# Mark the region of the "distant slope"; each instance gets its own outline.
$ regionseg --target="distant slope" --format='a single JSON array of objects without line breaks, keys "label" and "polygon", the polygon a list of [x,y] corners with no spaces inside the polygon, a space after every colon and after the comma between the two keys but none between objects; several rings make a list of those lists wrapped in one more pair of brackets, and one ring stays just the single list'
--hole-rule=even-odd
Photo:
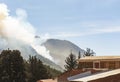
[{"label": "distant slope", "polygon": [[[16,49],[20,51],[22,56],[23,56],[24,59],[28,59],[29,57],[29,55],[34,56],[35,56],[41,60],[44,64],[49,65],[49,66],[58,70],[64,71],[63,70],[60,66],[57,65],[53,62],[48,59],[37,53],[35,49],[31,48],[33,47],[31,46],[30,45],[17,40],[11,40],[13,41],[8,41],[10,42],[6,44],[8,45],[4,45],[0,44],[1,45],[3,46],[0,46],[0,51],[5,50],[3,49],[8,49],[8,48],[12,50]],[[1,38],[0,40],[2,40]]]},{"label": "distant slope", "polygon": [[60,71],[64,71],[63,70],[61,67],[50,60],[40,55],[36,55],[36,57],[40,59],[43,63],[44,64],[50,66],[50,67]]},{"label": "distant slope", "polygon": [[65,63],[66,62],[64,62],[66,58],[71,52],[72,50],[72,53],[76,55],[78,58],[78,55],[79,51],[83,53],[85,51],[83,50],[76,45],[69,41],[65,40],[52,39],[48,39],[43,45],[47,48],[48,51],[49,49],[50,54],[58,64],[59,65],[63,67],[64,67]]}]

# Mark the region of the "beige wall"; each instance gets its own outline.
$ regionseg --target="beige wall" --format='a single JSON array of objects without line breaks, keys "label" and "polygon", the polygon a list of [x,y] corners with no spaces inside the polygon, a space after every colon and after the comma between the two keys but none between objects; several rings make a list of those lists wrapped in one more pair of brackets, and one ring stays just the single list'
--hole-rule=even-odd
[{"label": "beige wall", "polygon": [[[120,68],[120,61],[100,61],[100,68],[104,68],[113,69]],[[91,62],[87,62],[89,61],[85,62],[80,62],[79,65],[80,66],[83,68],[93,68],[95,63]]]}]

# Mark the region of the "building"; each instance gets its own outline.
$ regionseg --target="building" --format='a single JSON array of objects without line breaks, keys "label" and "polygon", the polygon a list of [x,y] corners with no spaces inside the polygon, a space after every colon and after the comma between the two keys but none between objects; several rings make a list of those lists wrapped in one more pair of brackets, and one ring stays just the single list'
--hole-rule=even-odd
[{"label": "building", "polygon": [[84,57],[79,59],[78,62],[79,64],[79,68],[87,68],[100,69],[115,69],[120,68],[120,56],[87,56],[89,57]]},{"label": "building", "polygon": [[45,79],[37,81],[38,82],[57,82],[57,78],[55,79]]},{"label": "building", "polygon": [[99,70],[103,70],[105,71],[98,72],[94,74],[92,74],[92,73],[88,75],[87,73],[87,75],[83,77],[83,74],[81,74],[69,77],[67,78],[72,78],[68,80],[71,82],[120,82],[120,56],[87,56],[89,57],[84,57],[79,59],[78,61],[79,65],[79,68],[84,69],[90,69]]},{"label": "building", "polygon": [[[70,78],[74,77],[73,79],[71,79],[69,80],[70,82],[120,82],[120,69],[115,69],[116,70],[106,71],[106,72],[97,73],[97,74],[91,74],[92,75],[84,76],[84,77],[81,77],[81,75],[78,77],[76,78],[73,76],[68,78]],[[75,79],[74,78],[75,78]]]},{"label": "building", "polygon": [[81,70],[70,70],[72,71],[67,71],[62,74],[59,76],[58,77],[58,81],[56,82],[69,82],[67,78],[81,73],[84,71]]},{"label": "building", "polygon": [[[84,75],[85,72],[85,76],[87,71],[87,75],[90,74],[93,74],[101,71],[101,70],[87,69],[74,69],[76,70],[67,71],[59,76],[57,82],[71,82],[68,80],[72,78],[68,78],[74,76],[75,75],[80,75],[78,74],[82,75],[80,74]],[[91,73],[89,73],[89,72],[90,72]],[[77,76],[75,76],[75,77],[76,77]]]}]

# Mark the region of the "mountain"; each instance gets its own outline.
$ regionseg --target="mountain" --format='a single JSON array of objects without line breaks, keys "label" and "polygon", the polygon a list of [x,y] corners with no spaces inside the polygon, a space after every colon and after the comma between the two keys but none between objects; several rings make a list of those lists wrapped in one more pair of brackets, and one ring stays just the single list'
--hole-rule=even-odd
[{"label": "mountain", "polygon": [[60,66],[48,59],[44,57],[40,54],[37,53],[35,49],[31,46],[30,45],[18,40],[14,40],[16,39],[12,40],[12,39],[8,41],[4,42],[2,41],[4,40],[0,39],[1,40],[0,45],[0,51],[5,50],[3,49],[8,49],[8,48],[12,50],[15,50],[16,49],[20,51],[22,56],[23,56],[24,59],[28,60],[29,56],[29,55],[34,56],[35,56],[43,62],[43,64],[48,65],[53,68],[58,70],[63,71],[63,70]]},{"label": "mountain", "polygon": [[43,64],[50,66],[50,67],[60,71],[63,71],[63,68],[56,64],[52,61],[40,55],[37,55],[35,56],[43,62]]},{"label": "mountain", "polygon": [[[20,50],[21,54],[22,55],[24,59],[28,59],[29,57],[29,55],[34,56],[35,56],[41,60],[44,64],[49,65],[49,66],[58,70],[62,70],[63,71],[62,67],[63,68],[65,64],[64,60],[65,62],[65,59],[71,52],[77,56],[78,56],[79,51],[81,51],[83,54],[84,50],[83,50],[76,45],[69,41],[65,40],[52,39],[48,39],[47,41],[42,44],[42,46],[45,46],[48,51],[49,49],[49,53],[53,59],[53,61],[52,61],[48,59],[43,56],[45,54],[40,55],[42,54],[37,53],[37,52],[31,45],[16,39],[5,39],[7,40],[0,38],[0,51],[5,50],[3,49],[8,49],[8,48],[13,50],[14,49]],[[35,39],[38,41],[39,43],[39,39]]]},{"label": "mountain", "polygon": [[65,63],[66,56],[67,58],[71,52],[75,55],[76,55],[77,58],[78,56],[79,51],[82,53],[84,53],[84,50],[80,48],[76,45],[71,42],[66,40],[53,39],[49,39],[44,43],[42,44],[47,48],[45,49],[49,50],[50,55],[51,55],[57,64],[63,67],[64,67]]}]

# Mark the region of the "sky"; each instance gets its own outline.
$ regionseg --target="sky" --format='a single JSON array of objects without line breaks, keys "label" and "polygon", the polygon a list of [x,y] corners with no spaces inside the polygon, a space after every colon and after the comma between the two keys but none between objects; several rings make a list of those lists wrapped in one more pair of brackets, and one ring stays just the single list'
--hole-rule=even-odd
[{"label": "sky", "polygon": [[97,56],[98,55],[103,55],[101,56],[110,55],[120,55],[120,4],[120,0],[0,0],[0,3],[3,3],[7,5],[10,13],[12,16],[16,16],[16,12],[19,8],[20,9],[24,10],[27,16],[27,20],[35,27],[36,31],[36,35],[38,35],[42,38],[48,39],[49,38],[53,38],[57,39],[68,40],[74,43],[83,49],[89,48],[93,49]]}]

